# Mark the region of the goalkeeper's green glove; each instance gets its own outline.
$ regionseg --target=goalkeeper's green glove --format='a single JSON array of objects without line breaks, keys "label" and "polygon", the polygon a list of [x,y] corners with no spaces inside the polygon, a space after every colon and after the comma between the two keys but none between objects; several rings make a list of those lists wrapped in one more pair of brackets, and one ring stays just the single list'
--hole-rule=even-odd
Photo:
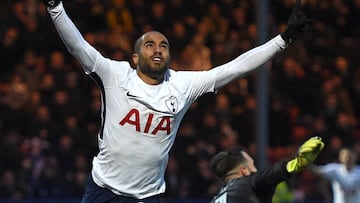
[{"label": "goalkeeper's green glove", "polygon": [[51,8],[56,6],[62,1],[60,0],[43,0],[44,3],[47,7]]},{"label": "goalkeeper's green glove", "polygon": [[317,137],[313,137],[308,140],[303,144],[302,144],[298,150],[297,154],[294,159],[291,160],[287,163],[286,168],[289,173],[297,173],[301,171],[312,163],[317,157],[321,151],[324,147],[324,144],[320,137],[315,136]]},{"label": "goalkeeper's green glove", "polygon": [[301,7],[301,0],[296,0],[296,2],[292,10],[292,12],[289,18],[286,30],[282,33],[281,32],[281,37],[288,43],[292,43],[297,40],[298,35],[308,29],[309,25],[314,21],[311,19],[309,19],[300,11]]}]

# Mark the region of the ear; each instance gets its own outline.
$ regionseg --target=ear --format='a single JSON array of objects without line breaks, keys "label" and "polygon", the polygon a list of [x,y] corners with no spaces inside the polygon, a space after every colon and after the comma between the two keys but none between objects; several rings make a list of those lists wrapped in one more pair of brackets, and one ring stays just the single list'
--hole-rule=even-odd
[{"label": "ear", "polygon": [[250,169],[249,171],[248,167],[245,166],[241,166],[240,171],[241,175],[244,176],[250,175]]},{"label": "ear", "polygon": [[137,66],[138,62],[139,55],[136,53],[135,52],[132,56],[132,59],[135,66]]}]

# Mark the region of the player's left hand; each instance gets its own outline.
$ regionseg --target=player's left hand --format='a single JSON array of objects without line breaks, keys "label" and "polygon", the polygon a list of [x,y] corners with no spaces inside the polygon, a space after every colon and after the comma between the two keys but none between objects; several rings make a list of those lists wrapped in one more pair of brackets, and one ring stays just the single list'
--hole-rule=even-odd
[{"label": "player's left hand", "polygon": [[324,147],[324,144],[321,138],[322,137],[315,136],[306,141],[304,144],[299,147],[298,152],[294,159],[290,160],[287,164],[286,167],[288,172],[291,173],[297,173],[301,171],[308,166],[313,163],[313,162],[317,157],[321,151]]},{"label": "player's left hand", "polygon": [[305,31],[309,28],[309,26],[313,21],[313,20],[306,17],[302,11],[301,13],[301,0],[296,0],[296,2],[292,10],[292,12],[289,18],[286,30],[282,33],[281,32],[281,37],[288,43],[292,43],[297,40],[298,35]]}]

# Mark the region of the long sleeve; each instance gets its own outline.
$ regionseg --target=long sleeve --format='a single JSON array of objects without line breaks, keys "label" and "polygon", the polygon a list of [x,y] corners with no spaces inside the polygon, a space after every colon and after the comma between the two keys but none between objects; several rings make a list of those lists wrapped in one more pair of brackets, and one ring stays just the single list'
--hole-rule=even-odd
[{"label": "long sleeve", "polygon": [[291,174],[287,172],[286,167],[287,161],[282,161],[274,164],[270,167],[266,169],[259,171],[253,175],[249,176],[249,179],[254,188],[260,189],[261,190],[265,189],[265,190],[269,187],[275,186],[282,181],[286,180],[292,177],[292,175]]},{"label": "long sleeve", "polygon": [[360,182],[360,167],[356,167],[350,171],[347,171],[343,164],[336,163],[330,163],[330,164],[319,166],[317,172],[325,176],[327,178],[332,181],[337,181],[343,189],[344,188],[359,188]]},{"label": "long sleeve", "polygon": [[285,49],[287,46],[286,42],[282,39],[280,35],[277,36],[265,43],[246,52],[229,62],[211,69],[210,71],[216,71],[216,79],[215,90],[225,85],[235,79],[254,70],[258,67],[267,62],[271,59],[278,53]]},{"label": "long sleeve", "polygon": [[98,57],[102,57],[100,53],[85,40],[74,24],[68,16],[61,1],[60,4],[53,8],[49,8],[48,11],[58,33],[68,50],[80,63],[82,65],[86,72],[92,72],[95,64],[98,58]]},{"label": "long sleeve", "polygon": [[221,202],[222,199],[226,199],[226,203],[236,203],[241,202],[243,203],[268,202],[270,203],[276,187],[278,183],[291,178],[292,176],[286,169],[286,161],[282,161],[276,163],[270,167],[266,169],[259,171],[248,176],[244,176],[240,178],[234,179],[228,182],[221,190],[218,195],[214,198],[212,202]]}]

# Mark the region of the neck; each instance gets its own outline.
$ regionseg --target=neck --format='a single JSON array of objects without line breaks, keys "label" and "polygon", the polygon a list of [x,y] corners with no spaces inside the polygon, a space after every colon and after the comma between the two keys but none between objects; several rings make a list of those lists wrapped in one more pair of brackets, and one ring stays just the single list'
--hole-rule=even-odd
[{"label": "neck", "polygon": [[345,165],[345,167],[347,171],[351,171],[354,167],[354,165]]},{"label": "neck", "polygon": [[226,183],[233,179],[239,178],[245,175],[242,171],[241,169],[241,165],[240,165],[236,167],[227,173],[224,179],[224,180]]},{"label": "neck", "polygon": [[162,74],[163,75],[151,76],[147,75],[142,72],[138,70],[137,69],[137,73],[140,78],[147,84],[152,85],[157,85],[161,83],[164,79],[164,75]]},{"label": "neck", "polygon": [[230,174],[227,176],[226,177],[224,181],[227,183],[232,180],[235,179],[242,177],[242,175],[238,173],[232,173],[234,174]]}]

